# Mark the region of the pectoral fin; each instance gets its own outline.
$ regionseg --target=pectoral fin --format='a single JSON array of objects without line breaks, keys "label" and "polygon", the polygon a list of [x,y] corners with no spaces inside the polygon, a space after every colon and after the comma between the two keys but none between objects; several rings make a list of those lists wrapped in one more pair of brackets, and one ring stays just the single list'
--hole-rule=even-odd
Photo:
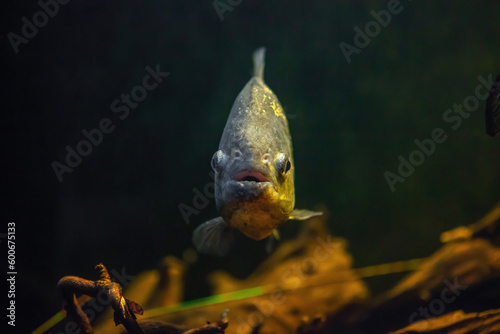
[{"label": "pectoral fin", "polygon": [[294,209],[289,218],[291,220],[306,220],[312,217],[322,215],[323,213],[324,212],[319,212],[302,209]]},{"label": "pectoral fin", "polygon": [[209,254],[216,254],[220,256],[225,256],[229,250],[233,239],[232,232],[230,228],[223,219],[222,217],[218,217],[201,224],[193,233],[193,242],[198,252]]}]

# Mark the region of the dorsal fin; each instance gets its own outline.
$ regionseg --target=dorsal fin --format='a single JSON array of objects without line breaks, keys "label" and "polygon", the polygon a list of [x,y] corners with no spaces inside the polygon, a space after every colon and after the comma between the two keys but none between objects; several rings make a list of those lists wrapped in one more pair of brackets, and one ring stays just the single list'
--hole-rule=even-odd
[{"label": "dorsal fin", "polygon": [[263,80],[264,69],[265,61],[265,47],[262,47],[258,49],[253,53],[254,71],[254,76],[259,78]]}]

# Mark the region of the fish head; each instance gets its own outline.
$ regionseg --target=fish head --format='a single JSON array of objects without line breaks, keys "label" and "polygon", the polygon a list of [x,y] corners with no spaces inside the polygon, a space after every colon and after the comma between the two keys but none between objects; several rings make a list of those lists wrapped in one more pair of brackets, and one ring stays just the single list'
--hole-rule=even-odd
[{"label": "fish head", "polygon": [[285,145],[286,150],[278,150],[283,145],[265,145],[261,147],[256,142],[243,141],[233,141],[236,145],[224,147],[213,154],[212,167],[215,172],[215,195],[217,207],[222,216],[229,225],[236,228],[249,237],[256,240],[260,240],[270,235],[272,231],[287,220],[294,207],[294,170],[291,147]]}]

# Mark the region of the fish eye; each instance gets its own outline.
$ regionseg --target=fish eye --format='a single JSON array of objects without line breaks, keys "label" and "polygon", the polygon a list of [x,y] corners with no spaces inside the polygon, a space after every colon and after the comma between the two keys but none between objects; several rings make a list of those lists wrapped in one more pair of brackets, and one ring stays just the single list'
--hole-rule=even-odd
[{"label": "fish eye", "polygon": [[214,154],[211,161],[211,166],[214,171],[214,172],[218,173],[220,171],[221,167],[222,160],[223,158],[223,154],[221,150],[219,150],[214,153]]},{"label": "fish eye", "polygon": [[277,169],[280,173],[284,175],[288,173],[291,168],[291,163],[287,155],[283,153],[280,153],[277,158]]}]

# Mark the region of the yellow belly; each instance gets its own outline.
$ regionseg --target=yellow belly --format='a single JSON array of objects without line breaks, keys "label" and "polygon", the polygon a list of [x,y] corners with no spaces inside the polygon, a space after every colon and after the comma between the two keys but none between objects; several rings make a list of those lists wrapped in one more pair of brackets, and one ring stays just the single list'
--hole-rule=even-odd
[{"label": "yellow belly", "polygon": [[239,230],[247,236],[255,240],[261,240],[270,235],[272,231],[288,220],[290,214],[281,212],[278,200],[275,196],[268,196],[272,194],[264,194],[258,197],[249,198],[243,201],[237,201],[227,204],[223,209],[221,213],[225,221],[231,226]]}]

